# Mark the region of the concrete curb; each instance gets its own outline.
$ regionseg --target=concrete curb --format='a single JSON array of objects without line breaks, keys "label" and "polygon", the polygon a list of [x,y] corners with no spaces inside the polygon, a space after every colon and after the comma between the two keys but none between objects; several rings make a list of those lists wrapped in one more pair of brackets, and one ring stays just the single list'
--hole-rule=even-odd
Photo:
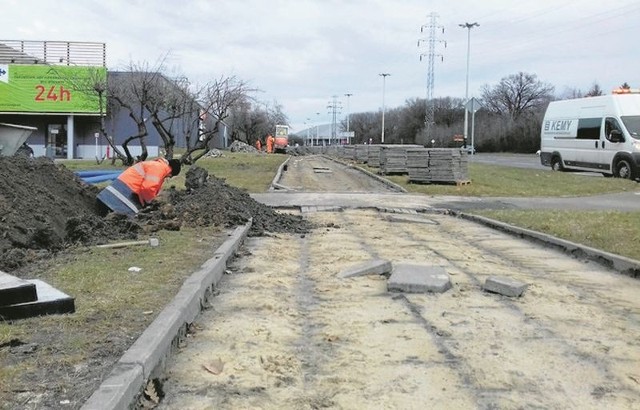
[{"label": "concrete curb", "polygon": [[288,163],[292,156],[288,156],[288,157],[279,167],[273,179],[270,188],[269,186],[269,191],[273,191],[277,189],[286,190],[290,190],[289,188],[285,186],[278,183],[278,182],[281,178],[282,174],[284,168]]},{"label": "concrete curb", "polygon": [[349,163],[345,163],[329,156],[324,155],[322,156],[340,164],[348,166],[361,172],[389,186],[398,192],[407,193],[408,191],[404,188],[399,185],[392,182],[376,174],[370,172],[358,166]]},{"label": "concrete curb", "polygon": [[562,239],[546,234],[531,230],[514,226],[506,223],[490,219],[485,217],[449,210],[451,214],[455,215],[516,236],[555,247],[573,256],[590,260],[617,271],[622,274],[635,278],[640,278],[640,261],[607,252]]},{"label": "concrete curb", "polygon": [[252,221],[234,230],[229,237],[199,269],[187,278],[174,298],[159,314],[156,318],[119,360],[104,381],[80,409],[87,410],[99,410],[131,408],[149,379],[162,372],[166,361],[181,338],[185,336],[189,324],[193,322],[201,311],[224,272],[228,261],[237,251],[248,234]]}]

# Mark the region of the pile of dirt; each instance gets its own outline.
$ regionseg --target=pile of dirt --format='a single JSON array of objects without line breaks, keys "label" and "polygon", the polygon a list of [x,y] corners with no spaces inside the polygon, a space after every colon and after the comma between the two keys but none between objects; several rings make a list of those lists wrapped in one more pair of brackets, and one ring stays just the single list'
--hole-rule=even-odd
[{"label": "pile of dirt", "polygon": [[262,235],[265,231],[278,232],[305,233],[310,229],[310,225],[300,217],[279,214],[267,206],[254,201],[246,192],[228,185],[222,180],[206,175],[206,171],[198,167],[191,167],[188,175],[199,175],[200,182],[191,180],[192,185],[187,191],[169,190],[168,203],[157,201],[137,217],[130,219],[120,215],[112,214],[102,217],[95,203],[98,189],[82,182],[72,171],[46,158],[0,157],[0,270],[9,272],[49,254],[77,244],[92,245],[120,239],[135,239],[140,232],[167,229],[177,230],[182,226],[208,226],[215,225],[229,227],[243,224],[253,217],[252,235]]},{"label": "pile of dirt", "polygon": [[48,254],[77,243],[90,244],[102,243],[114,239],[135,237],[140,227],[123,217],[115,216],[103,218],[98,215],[96,200],[97,189],[82,183],[70,170],[46,158],[28,158],[20,156],[17,157],[0,157],[0,270],[10,271]]},{"label": "pile of dirt", "polygon": [[157,229],[177,229],[181,226],[218,226],[231,227],[245,224],[252,218],[252,224],[249,234],[253,236],[263,235],[267,232],[298,233],[302,234],[307,232],[313,227],[310,223],[299,216],[278,213],[271,208],[254,200],[244,191],[226,184],[224,180],[208,175],[207,171],[200,167],[196,166],[190,168],[186,175],[185,190],[169,189],[167,202],[157,202],[147,207],[137,218],[148,227],[157,227]]}]

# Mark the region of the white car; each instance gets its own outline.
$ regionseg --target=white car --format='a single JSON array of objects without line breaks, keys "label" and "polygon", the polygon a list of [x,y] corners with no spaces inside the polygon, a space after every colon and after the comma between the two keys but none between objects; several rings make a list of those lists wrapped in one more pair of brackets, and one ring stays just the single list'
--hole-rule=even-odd
[{"label": "white car", "polygon": [[460,147],[461,150],[466,152],[467,154],[472,155],[476,153],[476,151],[474,147],[470,145],[465,146],[467,147],[461,146],[463,147]]}]

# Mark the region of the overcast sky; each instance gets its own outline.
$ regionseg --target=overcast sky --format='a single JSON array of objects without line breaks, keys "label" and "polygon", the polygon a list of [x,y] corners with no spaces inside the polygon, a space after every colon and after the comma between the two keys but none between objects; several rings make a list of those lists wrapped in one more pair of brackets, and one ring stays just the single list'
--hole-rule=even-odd
[{"label": "overcast sky", "polygon": [[335,94],[342,106],[341,118],[349,112],[377,111],[382,109],[383,83],[380,73],[390,73],[385,82],[385,107],[392,108],[403,105],[406,100],[426,97],[428,60],[426,43],[418,46],[418,39],[428,39],[428,32],[420,33],[422,26],[429,25],[431,12],[438,14],[434,88],[434,97],[465,97],[468,29],[458,26],[464,23],[479,23],[470,32],[469,97],[479,96],[483,84],[496,85],[502,77],[521,71],[537,75],[540,80],[555,85],[557,96],[571,88],[587,91],[596,81],[606,93],[624,82],[640,88],[640,1],[636,0],[322,0],[81,0],[0,0],[0,40],[88,41],[106,43],[108,69],[124,69],[130,62],[155,64],[165,57],[169,75],[186,76],[193,83],[200,84],[224,76],[236,76],[262,91],[256,97],[263,101],[281,104],[294,130],[332,121],[328,106]]}]

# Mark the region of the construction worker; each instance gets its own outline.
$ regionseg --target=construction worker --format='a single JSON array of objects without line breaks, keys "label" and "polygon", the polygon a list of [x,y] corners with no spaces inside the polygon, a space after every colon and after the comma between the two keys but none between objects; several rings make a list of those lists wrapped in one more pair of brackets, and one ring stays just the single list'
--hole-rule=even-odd
[{"label": "construction worker", "polygon": [[267,135],[266,141],[267,153],[273,153],[273,147],[275,140],[275,138],[270,134]]},{"label": "construction worker", "polygon": [[255,143],[255,146],[258,151],[261,151],[262,145],[260,139],[257,139]]},{"label": "construction worker", "polygon": [[165,180],[180,173],[181,165],[180,161],[175,159],[167,160],[163,158],[156,158],[158,159],[140,162],[135,165],[128,168],[120,174],[118,178],[100,192],[97,197],[99,206],[105,207],[114,212],[132,216],[138,213],[140,209],[149,204],[159,193]]}]

